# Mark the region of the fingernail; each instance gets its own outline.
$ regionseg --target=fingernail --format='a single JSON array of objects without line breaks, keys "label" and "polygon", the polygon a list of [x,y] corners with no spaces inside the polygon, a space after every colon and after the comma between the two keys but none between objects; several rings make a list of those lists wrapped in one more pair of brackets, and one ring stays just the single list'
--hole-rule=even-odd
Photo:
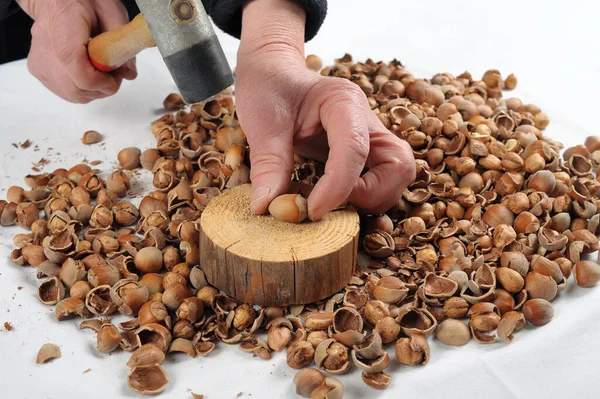
[{"label": "fingernail", "polygon": [[258,203],[269,195],[271,191],[270,187],[266,186],[261,186],[254,190],[252,194],[252,198],[253,198],[250,204],[252,214],[253,213],[258,213],[257,210]]},{"label": "fingernail", "polygon": [[129,70],[136,74],[137,74],[137,70],[136,59],[134,58],[128,61],[127,60],[126,66]]},{"label": "fingernail", "polygon": [[319,208],[314,208],[309,206],[308,212],[308,216],[310,220],[314,222],[315,221],[319,220],[321,218],[320,213],[321,213]]}]

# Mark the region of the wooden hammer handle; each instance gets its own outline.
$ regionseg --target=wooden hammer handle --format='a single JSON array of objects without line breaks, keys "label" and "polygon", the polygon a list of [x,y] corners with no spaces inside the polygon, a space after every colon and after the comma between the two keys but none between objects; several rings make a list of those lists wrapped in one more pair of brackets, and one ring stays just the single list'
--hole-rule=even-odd
[{"label": "wooden hammer handle", "polygon": [[142,50],[156,45],[145,20],[141,14],[138,14],[130,23],[110,31],[102,33],[89,41],[88,46],[88,51],[92,64],[99,70],[105,72],[113,71],[131,59]]}]

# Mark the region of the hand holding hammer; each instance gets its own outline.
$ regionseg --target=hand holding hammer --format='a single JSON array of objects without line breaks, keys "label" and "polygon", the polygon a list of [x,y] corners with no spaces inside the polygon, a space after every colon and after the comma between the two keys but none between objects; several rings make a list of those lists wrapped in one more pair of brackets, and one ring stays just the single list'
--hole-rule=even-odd
[{"label": "hand holding hammer", "polygon": [[88,48],[90,58],[95,67],[101,71],[108,72],[118,68],[145,48],[157,45],[169,70],[183,97],[188,103],[199,102],[216,94],[233,84],[233,76],[222,49],[202,4],[199,0],[176,0],[166,1],[136,0],[142,13],[134,18],[129,24],[101,34],[90,41]]},{"label": "hand holding hammer", "polygon": [[[136,72],[120,66],[133,64],[130,60],[143,49],[157,45],[184,99],[189,102],[199,102],[217,93],[234,83],[232,73],[200,0],[136,0],[142,13],[128,24],[123,25],[127,20],[127,12],[119,0],[64,0],[58,1],[36,0],[17,0],[19,4],[35,21],[32,31],[32,41],[28,61],[30,72],[52,91],[71,102],[84,103],[114,94],[118,89],[123,78],[135,78]],[[89,41],[90,32],[106,31]],[[118,73],[106,73],[118,69]]]}]

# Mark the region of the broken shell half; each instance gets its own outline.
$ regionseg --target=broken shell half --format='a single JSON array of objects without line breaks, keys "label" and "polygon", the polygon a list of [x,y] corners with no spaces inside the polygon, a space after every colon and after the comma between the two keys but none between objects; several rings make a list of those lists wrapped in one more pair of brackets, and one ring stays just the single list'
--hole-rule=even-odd
[{"label": "broken shell half", "polygon": [[362,343],[353,346],[353,349],[361,358],[371,360],[377,358],[381,354],[382,350],[382,340],[380,334],[375,330],[366,337]]},{"label": "broken shell half", "polygon": [[64,286],[58,277],[53,277],[47,280],[46,280],[39,286],[37,294],[39,299],[43,304],[50,305],[54,305],[64,299],[65,293],[65,288]]},{"label": "broken shell half", "polygon": [[36,360],[36,364],[42,364],[47,362],[53,359],[61,357],[61,353],[59,347],[51,343],[47,343],[42,346],[38,352]]},{"label": "broken shell half", "polygon": [[319,368],[331,374],[339,375],[347,373],[350,369],[352,364],[349,359],[348,348],[342,344],[337,342],[333,339],[328,339],[320,343],[315,352],[315,362]]},{"label": "broken shell half", "polygon": [[171,333],[167,328],[159,324],[153,323],[141,326],[135,333],[138,336],[140,344],[143,345],[148,343],[153,344],[159,347],[165,353],[169,347],[172,338]]},{"label": "broken shell half", "polygon": [[310,397],[312,399],[342,399],[344,392],[344,388],[342,382],[334,378],[327,377],[323,383],[318,387],[314,390]]},{"label": "broken shell half", "polygon": [[391,361],[388,352],[382,351],[378,357],[374,359],[370,360],[364,359],[359,358],[355,350],[353,350],[351,355],[354,365],[358,368],[364,372],[371,373],[375,373],[380,372],[386,369],[389,365]]},{"label": "broken shell half", "polygon": [[513,333],[520,330],[526,325],[526,321],[525,317],[522,313],[514,311],[509,311],[503,315],[501,320],[497,328],[497,333],[499,337],[503,340],[508,343],[512,342],[514,337]]},{"label": "broken shell half", "polygon": [[164,369],[160,365],[156,364],[155,365],[143,366],[139,366],[132,369],[128,376],[128,386],[135,391],[144,394],[154,394],[162,392],[167,386],[169,382],[169,378]]},{"label": "broken shell half", "polygon": [[66,320],[77,316],[82,317],[89,317],[90,314],[83,301],[77,298],[66,298],[61,301],[56,305],[55,312],[58,321]]},{"label": "broken shell half", "polygon": [[324,374],[320,371],[314,368],[308,368],[300,370],[294,377],[293,381],[296,386],[296,394],[306,398],[310,398],[313,391],[321,385],[322,385],[326,378]]},{"label": "broken shell half", "polygon": [[365,383],[372,388],[377,389],[385,389],[390,385],[391,381],[391,375],[383,371],[376,373],[372,373],[362,372],[362,378]]}]

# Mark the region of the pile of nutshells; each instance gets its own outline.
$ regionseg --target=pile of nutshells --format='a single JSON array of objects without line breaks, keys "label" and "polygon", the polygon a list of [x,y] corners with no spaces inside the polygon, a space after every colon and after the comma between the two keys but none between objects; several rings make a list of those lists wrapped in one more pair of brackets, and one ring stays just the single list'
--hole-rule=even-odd
[{"label": "pile of nutshells", "polygon": [[[84,164],[24,178],[29,189],[10,187],[5,201],[0,201],[0,224],[29,228],[31,233],[15,235],[11,260],[19,266],[33,265],[42,281],[37,292],[41,303],[55,307],[56,319],[84,318],[79,327],[95,330],[99,352],[130,351],[128,385],[137,392],[151,394],[163,391],[170,380],[162,366],[167,353],[182,352],[191,357],[210,355],[218,342],[234,345],[260,359],[270,360],[273,352],[286,351],[288,366],[301,370],[294,379],[299,396],[315,398],[341,398],[345,389],[339,380],[325,375],[343,375],[359,368],[364,383],[381,390],[391,385],[389,345],[393,345],[395,359],[403,365],[427,365],[431,355],[427,337],[434,336],[446,345],[461,346],[473,339],[478,343],[511,342],[515,333],[529,323],[541,327],[553,318],[552,300],[564,289],[571,274],[578,285],[589,288],[600,280],[600,266],[584,257],[599,249],[600,220],[599,183],[594,174],[600,160],[600,137],[591,137],[560,155],[561,145],[541,135],[550,121],[538,107],[515,98],[502,99],[502,90],[516,87],[514,74],[503,80],[498,70],[487,71],[479,81],[468,75],[437,74],[431,79],[416,79],[398,61],[354,63],[348,54],[323,70],[318,57],[308,56],[307,66],[329,76],[352,80],[365,92],[371,107],[385,126],[412,146],[417,166],[416,178],[395,206],[383,215],[366,215],[361,219],[363,261],[345,290],[319,303],[298,306],[261,308],[237,303],[209,285],[198,262],[199,218],[209,202],[224,190],[250,181],[247,139],[238,123],[230,91],[219,94],[215,99],[187,107],[178,95],[170,94],[163,104],[171,112],[151,124],[157,147],[143,151],[129,147],[117,154],[121,168],[102,178],[100,172]],[[152,172],[154,189],[137,205],[122,199],[130,189],[131,171],[141,166]],[[323,172],[323,164],[296,155],[292,180],[314,185]],[[83,141],[92,144],[102,139],[100,134],[87,132]],[[108,317],[119,314],[130,318],[116,325]]]}]

